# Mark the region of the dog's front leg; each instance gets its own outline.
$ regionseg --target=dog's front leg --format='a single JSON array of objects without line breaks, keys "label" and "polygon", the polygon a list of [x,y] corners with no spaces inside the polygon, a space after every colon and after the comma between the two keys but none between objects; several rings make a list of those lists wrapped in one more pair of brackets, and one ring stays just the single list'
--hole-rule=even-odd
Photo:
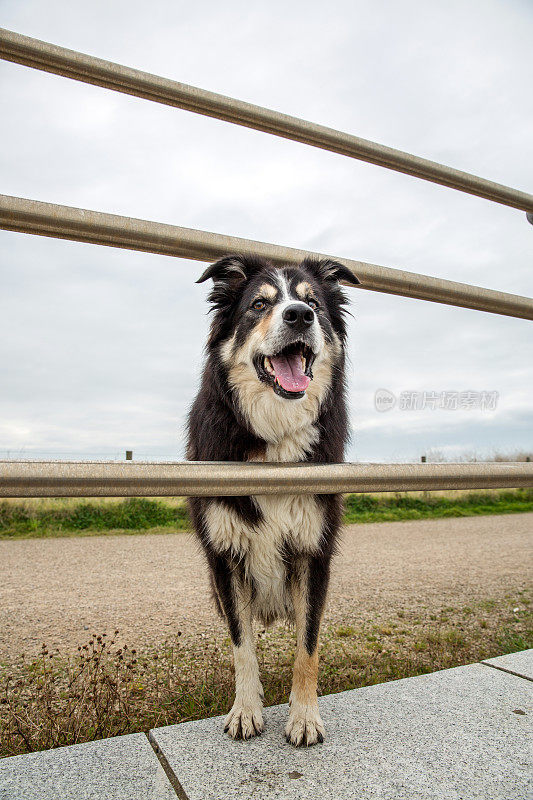
[{"label": "dog's front leg", "polygon": [[263,688],[260,681],[252,623],[251,596],[251,587],[244,581],[227,570],[223,576],[215,577],[218,595],[229,625],[230,634],[232,639],[235,671],[235,700],[233,706],[225,720],[224,729],[233,739],[248,739],[261,733],[264,726],[262,712]]},{"label": "dog's front leg", "polygon": [[317,694],[318,660],[318,636],[329,575],[328,565],[314,558],[311,558],[296,571],[291,581],[291,592],[295,615],[296,633],[297,641],[290,701],[290,711],[285,730],[287,741],[297,746],[304,745],[309,746],[323,741],[325,730],[319,713]]}]

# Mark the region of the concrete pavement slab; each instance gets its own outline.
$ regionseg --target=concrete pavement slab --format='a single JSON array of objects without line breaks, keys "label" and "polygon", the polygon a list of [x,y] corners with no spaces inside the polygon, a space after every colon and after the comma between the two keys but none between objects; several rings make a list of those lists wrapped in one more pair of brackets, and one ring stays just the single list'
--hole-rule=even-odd
[{"label": "concrete pavement slab", "polygon": [[408,800],[525,800],[533,795],[533,765],[527,737],[532,735],[533,693],[530,681],[477,664],[319,698],[320,709],[328,733],[324,743],[308,749],[296,749],[284,741],[283,728],[287,714],[287,706],[272,707],[265,710],[266,730],[261,737],[248,741],[231,741],[222,731],[222,717],[155,729],[149,734],[162,752],[190,800],[239,800],[249,798],[294,800],[298,798]]},{"label": "concrete pavement slab", "polygon": [[176,795],[161,765],[145,735],[140,733],[50,750],[12,757],[0,760],[0,800],[176,800]]},{"label": "concrete pavement slab", "polygon": [[529,649],[506,655],[490,659],[485,660],[481,663],[492,666],[497,668],[528,679],[533,681],[533,649]]}]

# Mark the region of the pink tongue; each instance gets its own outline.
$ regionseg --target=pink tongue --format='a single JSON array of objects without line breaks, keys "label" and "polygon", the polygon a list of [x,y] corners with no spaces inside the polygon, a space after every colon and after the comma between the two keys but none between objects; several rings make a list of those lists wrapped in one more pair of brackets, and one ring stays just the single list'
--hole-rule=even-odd
[{"label": "pink tongue", "polygon": [[302,364],[302,357],[298,354],[287,356],[274,356],[269,358],[274,369],[276,377],[283,389],[290,392],[298,392],[305,391],[310,383],[310,378],[304,372]]}]

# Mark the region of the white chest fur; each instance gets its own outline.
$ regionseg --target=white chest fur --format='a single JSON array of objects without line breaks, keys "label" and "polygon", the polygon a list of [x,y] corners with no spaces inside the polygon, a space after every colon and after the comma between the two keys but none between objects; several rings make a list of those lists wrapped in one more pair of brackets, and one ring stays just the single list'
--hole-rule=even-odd
[{"label": "white chest fur", "polygon": [[[323,526],[323,511],[313,495],[260,495],[252,498],[261,513],[261,520],[255,525],[250,525],[237,512],[218,501],[212,501],[206,512],[206,520],[211,542],[216,550],[230,552],[244,566],[245,572],[254,582],[263,605],[267,604],[274,612],[286,603],[285,590],[286,566],[283,553],[287,549],[297,553],[313,553],[319,549]],[[304,458],[318,438],[318,431],[314,425],[310,424],[284,437],[277,443],[268,445],[265,452],[265,461],[298,461]]]},{"label": "white chest fur", "polygon": [[246,567],[256,576],[260,574],[266,579],[278,573],[278,561],[282,565],[282,550],[285,543],[294,552],[309,553],[315,552],[320,544],[323,522],[323,512],[313,495],[263,495],[253,497],[255,503],[261,511],[261,520],[253,526],[242,518],[240,514],[218,501],[211,501],[206,511],[206,520],[211,542],[215,549],[221,552],[230,552],[239,560],[243,560]]},{"label": "white chest fur", "polygon": [[291,599],[287,591],[285,552],[289,550],[296,553],[315,553],[320,545],[323,525],[323,511],[313,495],[264,495],[252,498],[261,511],[262,519],[255,525],[251,525],[232,509],[217,501],[211,501],[206,513],[206,520],[211,542],[216,550],[232,553],[237,561],[244,567],[245,575],[253,581],[256,592],[253,608],[258,617],[262,619],[291,615]]}]

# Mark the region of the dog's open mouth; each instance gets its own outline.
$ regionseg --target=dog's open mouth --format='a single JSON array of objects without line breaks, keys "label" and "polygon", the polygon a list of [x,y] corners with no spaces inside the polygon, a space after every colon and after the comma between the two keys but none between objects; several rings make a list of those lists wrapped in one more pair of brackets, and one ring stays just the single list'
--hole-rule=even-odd
[{"label": "dog's open mouth", "polygon": [[268,356],[259,356],[256,360],[255,364],[259,379],[270,384],[275,392],[283,398],[294,399],[303,397],[313,377],[311,369],[315,356],[312,350],[301,341],[287,346],[278,353]]}]

